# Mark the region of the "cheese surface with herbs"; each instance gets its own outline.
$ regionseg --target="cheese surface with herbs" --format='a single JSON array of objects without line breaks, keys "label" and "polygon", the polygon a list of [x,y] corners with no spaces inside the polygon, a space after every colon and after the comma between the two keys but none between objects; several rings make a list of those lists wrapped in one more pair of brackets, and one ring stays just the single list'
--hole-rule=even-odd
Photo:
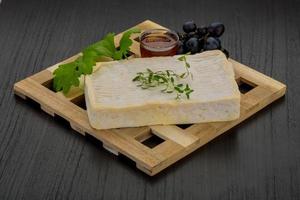
[{"label": "cheese surface with herbs", "polygon": [[133,80],[137,73],[146,71],[148,69],[155,71],[171,70],[178,74],[185,72],[184,63],[176,58],[180,56],[168,57],[138,58],[126,60],[101,63],[97,64],[97,70],[92,74],[85,77],[85,96],[88,116],[91,126],[97,129],[105,129],[127,127],[133,127],[162,124],[162,125],[173,124],[186,124],[206,122],[225,121],[233,120],[238,118],[240,114],[240,93],[234,78],[234,72],[231,64],[221,51],[215,50],[193,55],[186,55],[186,59],[190,66],[189,70],[193,77],[178,80],[179,83],[188,84],[193,90],[188,100],[185,96],[177,100],[175,93],[162,93],[162,88],[156,87],[145,89],[140,88]]}]

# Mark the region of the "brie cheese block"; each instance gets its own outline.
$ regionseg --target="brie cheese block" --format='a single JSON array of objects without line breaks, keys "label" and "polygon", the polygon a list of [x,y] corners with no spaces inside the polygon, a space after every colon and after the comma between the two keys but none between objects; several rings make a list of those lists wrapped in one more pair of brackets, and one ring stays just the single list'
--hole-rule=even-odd
[{"label": "brie cheese block", "polygon": [[195,91],[190,94],[190,100],[183,95],[181,99],[175,99],[177,93],[162,93],[160,88],[142,89],[136,85],[139,83],[132,81],[138,72],[145,72],[149,67],[152,71],[165,70],[172,70],[178,74],[182,74],[185,70],[184,62],[177,60],[179,56],[167,57],[138,58],[126,60],[98,63],[96,67],[98,68],[94,73],[85,77],[85,96],[88,116],[91,126],[96,129],[105,129],[127,127],[134,127],[150,125],[185,124],[234,120],[238,118],[240,114],[240,93],[236,82],[234,78],[234,72],[231,64],[220,50],[215,50],[193,55],[186,55],[187,61],[190,65],[189,71],[192,73],[193,77],[177,80],[181,83],[187,84]]}]

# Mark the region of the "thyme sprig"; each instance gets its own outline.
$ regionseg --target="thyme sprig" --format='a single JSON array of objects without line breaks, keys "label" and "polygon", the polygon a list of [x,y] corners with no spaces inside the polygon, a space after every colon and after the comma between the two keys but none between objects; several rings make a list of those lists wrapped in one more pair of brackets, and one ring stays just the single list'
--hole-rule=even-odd
[{"label": "thyme sprig", "polygon": [[155,72],[148,68],[145,72],[138,72],[136,77],[134,77],[132,81],[134,82],[138,82],[140,83],[136,86],[143,88],[141,89],[147,89],[157,87],[162,87],[161,92],[164,93],[176,93],[176,95],[175,99],[181,99],[183,94],[184,95],[185,95],[187,99],[190,99],[190,95],[193,91],[195,91],[190,88],[189,84],[178,83],[178,80],[187,78],[189,76],[193,77],[189,70],[190,66],[190,65],[186,60],[185,56],[182,56],[177,59],[185,63],[185,66],[186,72],[183,73],[179,75],[172,70],[157,71]]},{"label": "thyme sprig", "polygon": [[193,75],[192,74],[189,70],[190,66],[191,65],[187,62],[186,57],[184,54],[183,56],[182,56],[176,59],[180,60],[178,61],[183,61],[184,63],[184,67],[185,65],[186,72],[185,72],[179,76],[182,78],[185,78],[189,76],[191,76],[192,80],[193,79]]}]

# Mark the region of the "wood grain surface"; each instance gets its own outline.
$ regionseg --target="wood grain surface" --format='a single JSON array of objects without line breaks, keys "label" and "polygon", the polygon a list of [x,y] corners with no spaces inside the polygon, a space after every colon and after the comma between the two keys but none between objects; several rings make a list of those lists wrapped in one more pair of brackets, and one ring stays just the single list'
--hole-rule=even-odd
[{"label": "wood grain surface", "polygon": [[[0,168],[0,199],[173,199],[300,199],[300,63],[300,2],[296,0],[276,1],[240,1],[236,0],[222,1],[202,1],[197,0],[184,2],[143,0],[144,1],[74,0],[70,1],[48,0],[3,0],[0,6]],[[133,167],[128,166],[128,160],[112,156],[91,138],[72,133],[72,129],[68,127],[62,119],[53,120],[50,116],[13,95],[13,83],[73,55],[89,44],[98,40],[109,31],[119,32],[146,19],[151,19],[165,26],[180,30],[182,23],[188,19],[193,19],[199,24],[206,24],[215,21],[223,21],[226,26],[225,34],[222,38],[223,46],[230,51],[231,57],[286,84],[289,88],[285,97],[223,136],[216,139],[169,169],[154,177],[149,177],[138,171]]]}]

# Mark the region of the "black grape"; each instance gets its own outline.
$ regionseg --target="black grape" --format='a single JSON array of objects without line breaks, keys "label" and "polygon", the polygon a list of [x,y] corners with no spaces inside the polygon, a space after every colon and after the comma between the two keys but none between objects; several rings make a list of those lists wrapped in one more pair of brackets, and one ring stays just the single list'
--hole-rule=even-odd
[{"label": "black grape", "polygon": [[223,24],[219,22],[215,22],[211,24],[208,27],[209,36],[215,37],[219,37],[224,33],[225,29],[225,28],[224,24]]},{"label": "black grape", "polygon": [[183,26],[183,31],[186,33],[195,32],[197,27],[196,28],[196,23],[195,25],[194,21],[188,21],[184,23]]},{"label": "black grape", "polygon": [[193,37],[191,38],[187,41],[185,45],[186,45],[187,50],[191,52],[193,54],[197,53],[199,50],[199,42],[197,38]]},{"label": "black grape", "polygon": [[206,41],[205,42],[204,46],[204,50],[212,50],[219,49],[221,48],[221,44],[220,44],[219,40],[215,39],[217,38],[212,37],[208,37]]}]

